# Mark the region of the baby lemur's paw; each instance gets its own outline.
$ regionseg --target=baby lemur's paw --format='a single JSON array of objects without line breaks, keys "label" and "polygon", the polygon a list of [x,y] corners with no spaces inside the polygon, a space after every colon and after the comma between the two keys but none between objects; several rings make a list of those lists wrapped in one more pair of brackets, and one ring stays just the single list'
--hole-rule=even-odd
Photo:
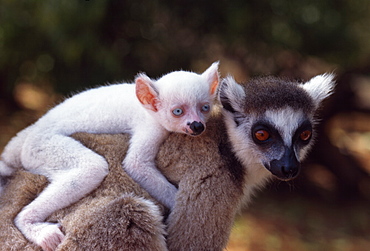
[{"label": "baby lemur's paw", "polygon": [[61,230],[59,224],[49,223],[30,223],[20,222],[19,218],[15,220],[18,227],[27,238],[29,240],[40,246],[45,251],[54,251],[57,247],[64,239],[64,235]]},{"label": "baby lemur's paw", "polygon": [[57,247],[63,240],[65,235],[61,232],[59,224],[41,223],[40,223],[35,230],[35,243],[42,247],[43,251],[54,251]]},{"label": "baby lemur's paw", "polygon": [[60,224],[46,222],[42,222],[38,219],[38,215],[36,211],[30,208],[26,208],[18,214],[14,221],[15,224],[28,240],[35,243],[40,246],[41,246],[44,251],[54,251],[57,247],[64,239],[64,235],[60,228]]}]

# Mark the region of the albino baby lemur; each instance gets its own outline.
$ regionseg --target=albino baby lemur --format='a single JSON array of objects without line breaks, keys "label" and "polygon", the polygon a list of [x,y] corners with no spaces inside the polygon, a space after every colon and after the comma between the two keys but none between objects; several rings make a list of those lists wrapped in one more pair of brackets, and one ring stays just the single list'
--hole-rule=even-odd
[{"label": "albino baby lemur", "polygon": [[155,159],[159,146],[170,132],[184,133],[195,136],[201,134],[205,129],[205,124],[217,91],[219,81],[218,62],[211,65],[203,74],[183,71],[176,71],[168,74],[155,81],[143,74],[139,74],[135,80],[135,84],[116,84],[88,90],[69,98],[49,111],[35,123],[17,134],[8,144],[2,154],[0,164],[0,178],[11,175],[13,169],[23,167],[30,172],[46,176],[50,183],[39,196],[23,209],[16,217],[15,224],[28,239],[39,245],[45,250],[54,250],[64,237],[58,224],[43,222],[50,214],[75,202],[97,187],[108,173],[108,164],[104,158],[69,136],[77,132],[100,133],[132,133],[130,147],[122,165],[129,175],[153,196],[169,208],[173,207],[176,190],[155,167]]}]

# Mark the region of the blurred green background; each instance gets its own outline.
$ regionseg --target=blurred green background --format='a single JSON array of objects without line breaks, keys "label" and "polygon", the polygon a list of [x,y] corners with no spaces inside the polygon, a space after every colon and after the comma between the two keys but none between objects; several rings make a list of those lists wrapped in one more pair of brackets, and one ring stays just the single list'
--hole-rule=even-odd
[{"label": "blurred green background", "polygon": [[124,0],[43,0],[1,0],[0,9],[0,151],[16,132],[33,122],[48,109],[60,101],[65,95],[98,85],[120,81],[132,81],[138,72],[145,72],[151,77],[156,78],[170,71],[181,69],[203,72],[213,61],[220,60],[222,77],[231,74],[241,83],[254,76],[271,74],[306,80],[317,74],[335,71],[338,83],[335,94],[327,101],[320,113],[322,120],[316,145],[305,164],[304,171],[298,179],[287,183],[275,182],[260,193],[252,204],[237,219],[228,248],[229,251],[250,250],[370,250],[370,74],[370,2],[366,0],[303,0],[299,1],[267,0],[220,0],[216,1],[204,0]]}]

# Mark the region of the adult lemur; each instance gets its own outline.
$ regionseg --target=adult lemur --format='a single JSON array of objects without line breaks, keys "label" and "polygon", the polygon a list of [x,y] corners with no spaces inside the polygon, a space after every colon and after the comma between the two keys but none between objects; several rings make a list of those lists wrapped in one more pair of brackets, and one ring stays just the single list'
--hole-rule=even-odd
[{"label": "adult lemur", "polygon": [[[316,123],[315,114],[322,100],[329,96],[334,86],[333,75],[325,74],[313,78],[304,84],[271,77],[252,80],[242,86],[238,84],[230,77],[223,80],[219,92],[222,114],[216,112],[207,123],[207,131],[196,138],[172,133],[160,148],[155,164],[171,182],[178,185],[175,206],[166,220],[166,228],[157,223],[161,216],[150,198],[143,199],[141,194],[135,185],[120,187],[122,180],[130,182],[120,167],[120,159],[116,155],[125,155],[121,147],[127,146],[128,138],[123,136],[101,135],[76,135],[75,137],[87,146],[105,156],[110,162],[110,172],[99,188],[92,194],[50,220],[61,221],[66,237],[60,246],[61,250],[121,249],[126,250],[211,250],[222,250],[226,246],[235,215],[243,204],[250,199],[254,191],[265,184],[273,176],[286,180],[293,179],[299,172],[300,164],[312,144],[315,133],[314,128]],[[5,233],[0,240],[5,247],[15,247],[17,240],[9,229],[4,229],[0,226],[0,236]],[[0,211],[0,218],[20,209],[11,203],[6,203],[7,207]],[[3,201],[9,202],[16,183],[16,178],[5,191]],[[165,243],[163,231],[167,231],[167,238]],[[30,199],[23,199],[25,204]],[[27,189],[31,185],[28,180]],[[17,205],[23,202],[18,200]]]}]

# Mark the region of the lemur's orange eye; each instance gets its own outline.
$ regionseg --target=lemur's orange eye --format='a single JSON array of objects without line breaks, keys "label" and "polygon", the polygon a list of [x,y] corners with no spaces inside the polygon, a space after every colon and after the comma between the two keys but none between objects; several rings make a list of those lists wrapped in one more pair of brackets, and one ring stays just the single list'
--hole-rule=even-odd
[{"label": "lemur's orange eye", "polygon": [[260,141],[265,141],[269,139],[270,137],[270,135],[268,131],[264,130],[259,130],[255,132],[255,138]]},{"label": "lemur's orange eye", "polygon": [[304,141],[306,141],[310,139],[312,134],[313,133],[309,130],[307,130],[303,131],[300,135],[300,139]]}]

